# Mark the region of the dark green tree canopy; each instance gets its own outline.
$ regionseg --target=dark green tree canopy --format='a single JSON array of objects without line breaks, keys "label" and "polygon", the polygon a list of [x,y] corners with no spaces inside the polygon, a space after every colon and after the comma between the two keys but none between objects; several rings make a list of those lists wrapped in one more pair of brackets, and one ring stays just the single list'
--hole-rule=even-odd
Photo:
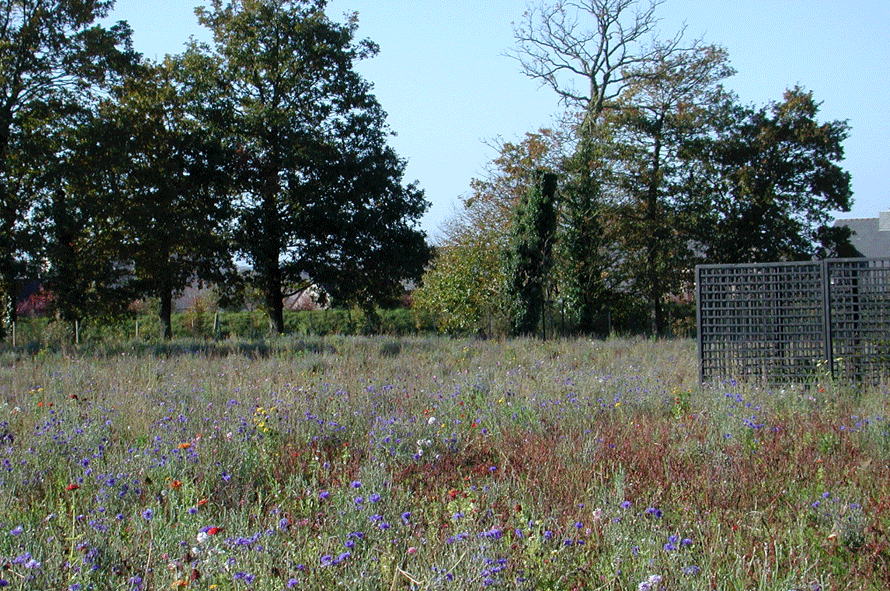
[{"label": "dark green tree canopy", "polygon": [[[4,301],[4,321],[14,320],[15,282],[30,272],[28,268],[48,253],[40,251],[46,241],[38,236],[33,213],[37,205],[44,204],[44,212],[58,214],[61,225],[56,237],[63,237],[80,223],[73,214],[74,201],[66,188],[59,192],[60,183],[72,179],[73,162],[70,128],[83,123],[108,85],[131,68],[136,56],[131,49],[129,29],[124,22],[107,29],[93,23],[108,15],[112,2],[85,0],[1,0],[0,5],[0,288]],[[63,215],[63,206],[69,211]]]},{"label": "dark green tree canopy", "polygon": [[225,5],[216,0],[209,9],[199,9],[199,20],[214,32],[213,46],[192,45],[184,60],[206,85],[220,117],[210,122],[236,153],[232,168],[238,219],[236,230],[237,249],[253,266],[256,283],[265,293],[273,329],[283,331],[281,298],[310,279],[338,297],[365,305],[392,296],[401,280],[418,279],[429,254],[424,235],[416,225],[428,205],[415,185],[401,184],[405,164],[386,144],[385,114],[371,92],[371,85],[354,71],[356,61],[375,55],[378,47],[369,41],[354,42],[357,23],[353,17],[344,25],[331,22],[324,14],[325,1],[242,0]]},{"label": "dark green tree canopy", "polygon": [[840,166],[843,156],[842,142],[848,137],[849,127],[843,120],[820,123],[817,119],[819,106],[811,93],[796,87],[786,92],[783,100],[761,108],[745,107],[735,104],[727,105],[715,137],[705,145],[700,155],[705,166],[700,176],[692,177],[698,186],[692,193],[687,216],[695,221],[694,236],[705,248],[707,261],[737,263],[809,259],[826,248],[833,250],[843,247],[844,237],[826,230],[831,211],[849,211],[852,201],[849,173]]},{"label": "dark green tree canopy", "polygon": [[177,59],[169,58],[163,63],[145,62],[101,104],[97,125],[98,140],[93,142],[97,169],[106,168],[95,191],[104,191],[109,211],[121,236],[118,260],[129,270],[129,287],[137,297],[158,297],[164,337],[171,336],[171,299],[183,289],[200,281],[220,284],[233,270],[229,241],[230,208],[226,193],[229,183],[224,164],[226,156],[218,139],[206,130],[192,112],[192,102],[199,101]]}]

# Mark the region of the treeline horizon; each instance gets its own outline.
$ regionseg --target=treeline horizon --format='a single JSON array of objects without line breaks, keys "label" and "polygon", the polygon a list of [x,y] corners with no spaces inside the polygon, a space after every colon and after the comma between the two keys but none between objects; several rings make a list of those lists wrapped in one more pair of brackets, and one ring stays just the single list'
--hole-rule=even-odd
[{"label": "treeline horizon", "polygon": [[[213,34],[209,44],[191,40],[182,54],[151,62],[132,50],[132,31],[124,21],[106,28],[97,24],[111,12],[112,0],[92,0],[82,3],[0,0],[6,18],[0,25],[5,52],[0,61],[0,339],[16,320],[16,295],[23,282],[39,279],[52,296],[52,314],[64,321],[120,316],[136,300],[157,301],[161,336],[171,337],[174,295],[195,284],[215,286],[225,308],[258,293],[273,333],[285,333],[284,300],[314,285],[320,302],[361,309],[368,315],[406,301],[405,284],[421,286],[411,297],[419,313],[437,318],[440,331],[457,334],[544,334],[555,316],[571,334],[607,334],[616,325],[659,336],[689,329],[687,294],[694,264],[797,260],[849,252],[849,229],[828,227],[829,212],[850,210],[850,175],[839,166],[850,127],[843,121],[819,122],[816,97],[799,86],[767,106],[746,105],[721,84],[734,73],[724,48],[698,40],[654,38],[660,1],[594,0],[566,11],[558,4],[530,7],[516,26],[514,57],[525,74],[551,88],[566,110],[558,127],[530,132],[520,142],[505,142],[483,178],[473,179],[461,211],[446,227],[442,243],[433,248],[418,223],[430,205],[417,183],[404,180],[405,162],[388,144],[387,116],[354,64],[377,54],[376,43],[356,40],[357,16],[336,24],[325,15],[326,0],[241,0],[197,9],[198,21]],[[247,262],[249,273],[236,272],[234,260]]]}]

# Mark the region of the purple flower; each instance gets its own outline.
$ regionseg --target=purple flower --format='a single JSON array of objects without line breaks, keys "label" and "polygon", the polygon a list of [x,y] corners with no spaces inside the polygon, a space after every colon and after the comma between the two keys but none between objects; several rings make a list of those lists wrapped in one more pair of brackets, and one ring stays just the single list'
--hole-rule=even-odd
[{"label": "purple flower", "polygon": [[330,497],[330,492],[326,490],[322,490],[319,494],[319,499],[321,500],[325,500]]},{"label": "purple flower", "polygon": [[361,482],[356,480],[357,481],[353,481],[350,486],[356,489],[361,488],[362,484]]},{"label": "purple flower", "polygon": [[622,509],[626,509],[630,508],[631,504],[632,503],[628,500],[624,500],[620,505]]},{"label": "purple flower", "polygon": [[411,512],[407,511],[406,511],[401,514],[401,518],[403,522],[407,524],[410,520],[411,516]]},{"label": "purple flower", "polygon": [[287,588],[290,589],[295,588],[297,587],[299,583],[297,579],[295,578],[290,578],[287,582]]},{"label": "purple flower", "polygon": [[372,503],[376,503],[380,501],[381,497],[378,493],[374,493],[369,497],[369,501]]},{"label": "purple flower", "polygon": [[142,512],[142,517],[146,520],[150,520],[152,519],[154,515],[153,511],[149,508]]},{"label": "purple flower", "polygon": [[16,527],[9,531],[10,535],[14,536],[18,536],[22,534],[24,529],[20,526],[16,526]]},{"label": "purple flower", "polygon": [[358,497],[355,497],[354,502],[357,505],[361,505],[363,502],[364,504],[364,498],[360,496],[356,496]]},{"label": "purple flower", "polygon": [[321,567],[322,566],[328,566],[332,564],[333,562],[333,556],[329,555],[325,555],[320,558]]}]

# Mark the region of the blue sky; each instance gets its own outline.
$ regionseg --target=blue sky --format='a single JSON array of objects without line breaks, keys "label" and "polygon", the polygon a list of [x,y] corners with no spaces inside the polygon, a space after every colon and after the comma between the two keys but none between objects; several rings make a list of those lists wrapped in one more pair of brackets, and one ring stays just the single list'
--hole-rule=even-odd
[{"label": "blue sky", "polygon": [[[433,238],[469,187],[470,182],[497,153],[489,145],[494,138],[519,139],[527,132],[550,125],[561,108],[554,93],[522,75],[517,62],[504,54],[513,47],[513,23],[520,21],[527,0],[439,0],[435,2],[412,0],[330,0],[327,15],[341,23],[345,12],[359,12],[359,36],[379,43],[380,55],[359,65],[360,72],[370,81],[396,135],[390,143],[407,162],[407,181],[417,180],[433,205],[421,225]],[[781,99],[785,89],[799,84],[812,92],[822,104],[819,120],[847,120],[852,128],[843,165],[852,175],[854,205],[851,212],[837,217],[873,217],[890,206],[890,1],[877,0],[668,0],[660,8],[662,37],[672,36],[685,22],[687,36],[725,46],[737,74],[726,82],[743,103],[761,105]],[[151,59],[181,52],[189,37],[209,38],[194,16],[194,7],[210,3],[193,0],[118,0],[111,20],[127,20],[133,29],[135,48]]]}]

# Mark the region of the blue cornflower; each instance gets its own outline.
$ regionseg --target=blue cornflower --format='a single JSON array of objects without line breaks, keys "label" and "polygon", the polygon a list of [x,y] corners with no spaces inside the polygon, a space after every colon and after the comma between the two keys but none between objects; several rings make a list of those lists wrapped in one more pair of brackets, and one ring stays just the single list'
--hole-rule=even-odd
[{"label": "blue cornflower", "polygon": [[150,520],[153,518],[154,514],[152,510],[153,509],[147,508],[149,509],[145,509],[142,513],[142,517],[146,520]]}]

